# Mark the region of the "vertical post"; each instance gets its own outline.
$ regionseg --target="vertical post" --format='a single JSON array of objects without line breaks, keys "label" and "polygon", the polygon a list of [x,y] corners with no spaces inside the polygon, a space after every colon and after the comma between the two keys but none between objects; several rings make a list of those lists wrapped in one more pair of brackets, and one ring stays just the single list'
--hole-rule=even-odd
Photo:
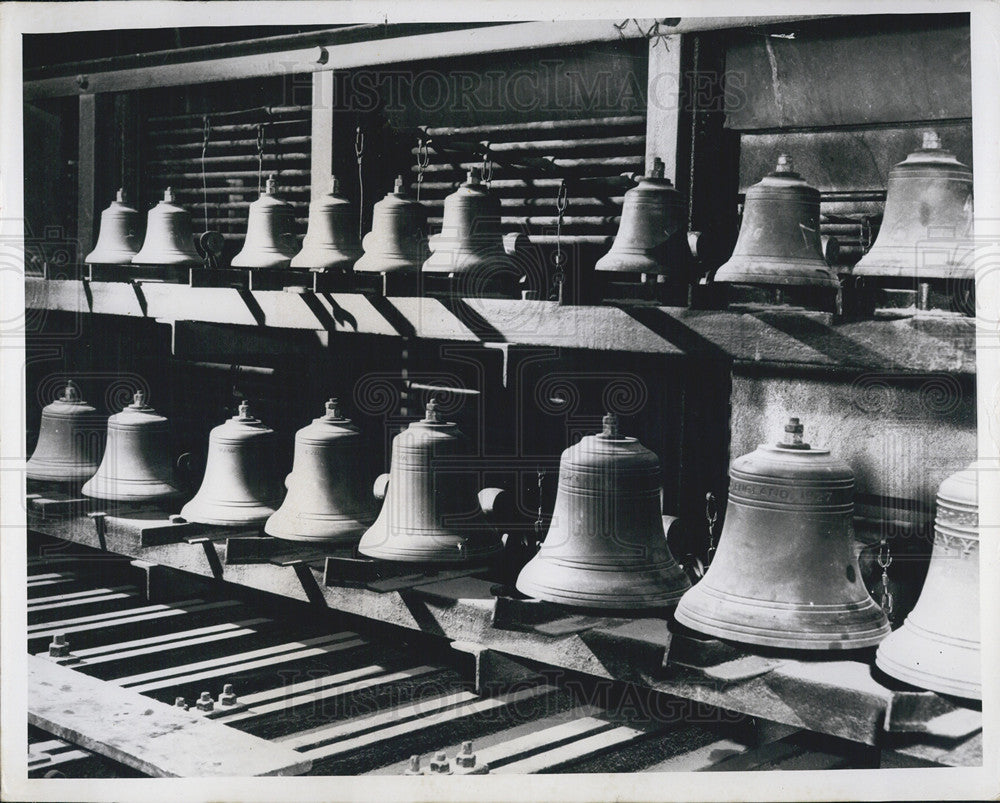
[{"label": "vertical post", "polygon": [[96,96],[90,93],[79,95],[78,150],[77,223],[78,261],[82,261],[85,255],[92,251],[94,240],[95,185],[96,169]]},{"label": "vertical post", "polygon": [[647,174],[655,157],[661,158],[665,165],[665,176],[677,185],[678,155],[678,137],[682,97],[681,52],[681,38],[679,34],[661,37],[653,37],[648,44],[649,52],[647,86],[647,125],[645,162]]},{"label": "vertical post", "polygon": [[334,73],[328,70],[312,72],[311,156],[311,197],[315,198],[328,192],[331,188],[331,178],[333,163]]}]

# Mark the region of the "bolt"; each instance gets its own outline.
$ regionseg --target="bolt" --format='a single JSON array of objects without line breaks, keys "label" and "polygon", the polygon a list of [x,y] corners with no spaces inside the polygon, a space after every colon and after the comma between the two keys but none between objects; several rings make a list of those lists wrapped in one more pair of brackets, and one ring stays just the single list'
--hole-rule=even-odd
[{"label": "bolt", "polygon": [[405,775],[422,775],[420,764],[420,755],[415,754],[410,757],[408,767],[404,772]]},{"label": "bolt", "polygon": [[196,703],[197,710],[206,711],[212,711],[214,708],[214,703],[208,691],[203,691]]},{"label": "bolt", "polygon": [[77,84],[80,89],[84,89],[88,88],[89,84],[89,80],[88,76],[81,74],[76,76],[75,80]]},{"label": "bolt", "polygon": [[445,752],[441,751],[436,753],[434,759],[431,760],[429,765],[431,773],[438,774],[452,774],[450,763]]},{"label": "bolt", "polygon": [[234,692],[233,685],[229,683],[224,684],[222,692],[218,699],[220,706],[234,706],[237,702],[237,697]]},{"label": "bolt", "polygon": [[69,654],[69,645],[64,634],[55,634],[49,646],[49,656],[55,658],[67,657]]},{"label": "bolt", "polygon": [[188,706],[184,697],[176,697],[174,706],[184,710],[188,710],[189,706]]},{"label": "bolt", "polygon": [[475,767],[476,763],[476,755],[472,750],[472,741],[463,741],[460,752],[456,755],[455,760],[456,764],[461,767],[467,769]]}]

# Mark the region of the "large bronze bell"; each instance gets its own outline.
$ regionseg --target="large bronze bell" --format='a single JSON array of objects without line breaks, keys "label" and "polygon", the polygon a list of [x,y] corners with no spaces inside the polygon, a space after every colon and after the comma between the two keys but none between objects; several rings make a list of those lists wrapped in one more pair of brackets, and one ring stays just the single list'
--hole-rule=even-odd
[{"label": "large bronze bell", "polygon": [[140,233],[141,225],[140,214],[134,209],[124,203],[124,190],[118,189],[115,200],[102,212],[98,238],[95,248],[85,257],[85,262],[93,264],[118,265],[130,264],[138,251],[142,242]]},{"label": "large bronze bell", "polygon": [[142,248],[131,260],[133,264],[176,266],[197,266],[202,264],[202,260],[195,248],[191,217],[188,211],[174,204],[173,190],[169,187],[165,190],[163,200],[149,210],[145,237]]},{"label": "large bronze bell", "polygon": [[427,217],[426,207],[417,201],[404,189],[403,179],[400,175],[395,181],[394,190],[373,206],[372,230],[366,234],[362,242],[364,253],[354,266],[354,271],[376,273],[419,272],[424,258]]},{"label": "large bronze bell", "polygon": [[214,525],[233,526],[263,524],[281,501],[279,483],[275,481],[273,471],[272,430],[250,414],[248,402],[244,400],[239,406],[238,414],[211,430],[204,476],[198,492],[181,510],[181,516],[188,521]]},{"label": "large bronze bell", "polygon": [[586,436],[561,454],[558,489],[550,527],[538,553],[525,566],[517,578],[516,589],[534,598],[577,606],[622,609],[652,608],[674,604],[691,584],[668,550],[660,505],[660,465],[657,456],[633,438],[620,435],[616,415],[605,415],[601,434]]},{"label": "large bronze bell", "polygon": [[827,265],[821,241],[820,224],[820,194],[796,173],[788,156],[779,155],[776,170],[747,190],[741,227],[735,248],[729,260],[719,268],[714,277],[715,282],[773,286],[810,286],[836,289],[839,285],[837,278]]},{"label": "large bronze bell", "polygon": [[803,427],[795,417],[786,428],[785,442],[764,446],[733,461],[725,521],[716,553],[707,573],[681,600],[676,611],[676,621],[693,629],[725,639],[773,647],[816,650],[840,650],[874,646],[890,632],[886,617],[865,589],[853,544],[853,505],[854,475],[848,465],[825,450],[802,442]]},{"label": "large bronze bell", "polygon": [[339,542],[356,541],[374,518],[374,501],[369,492],[368,482],[361,468],[365,463],[362,435],[350,420],[342,416],[336,399],[330,399],[326,404],[326,414],[296,433],[293,469],[286,479],[287,494],[280,508],[266,521],[265,532],[270,535],[290,540]]},{"label": "large bronze bell", "polygon": [[649,274],[668,274],[678,272],[686,278],[690,267],[690,249],[687,243],[686,224],[686,206],[682,197],[664,175],[664,162],[656,157],[647,177],[640,178],[637,185],[625,193],[619,228],[609,252],[596,262],[595,270],[602,271]]},{"label": "large bronze bell", "polygon": [[361,538],[358,549],[364,555],[389,561],[444,563],[471,563],[485,561],[501,549],[499,537],[483,520],[473,476],[466,467],[448,465],[468,453],[467,441],[455,423],[443,421],[433,398],[427,405],[425,419],[413,423],[393,439],[390,472],[376,480],[377,493],[384,488],[384,501],[377,519]]},{"label": "large bronze bell", "polygon": [[238,268],[281,269],[289,267],[292,258],[298,249],[293,231],[295,222],[292,205],[277,196],[276,180],[272,176],[267,179],[265,188],[257,200],[250,204],[246,236],[242,250],[233,259],[230,266]]},{"label": "large bronze bell", "polygon": [[973,221],[973,188],[972,171],[941,146],[940,139],[934,131],[924,133],[922,147],[894,166],[889,172],[883,221],[872,249],[855,265],[852,274],[856,276],[904,278],[916,280],[932,278],[973,278],[974,268],[965,258],[971,249],[962,246],[971,233]]},{"label": "large bronze bell", "polygon": [[889,675],[919,687],[934,691],[968,698],[981,699],[980,604],[977,472],[975,463],[968,468],[950,476],[940,486],[937,497],[934,545],[928,570],[919,599],[902,626],[880,644],[876,656],[876,665]]},{"label": "large bronze bell", "polygon": [[457,274],[487,276],[498,271],[511,272],[510,260],[505,250],[500,226],[501,208],[499,197],[482,183],[480,169],[474,168],[468,172],[466,181],[454,192],[445,198],[441,233],[431,236],[428,243],[432,254],[424,263],[422,270],[427,273]]},{"label": "large bronze bell", "polygon": [[133,403],[108,419],[106,449],[100,466],[95,474],[83,486],[82,491],[86,496],[117,501],[150,501],[167,498],[181,493],[174,485],[168,420],[146,403],[144,393],[138,390],[134,395]]},{"label": "large bronze bell", "polygon": [[330,192],[311,202],[307,231],[300,251],[291,261],[291,268],[306,268],[325,271],[349,271],[362,254],[362,250],[357,233],[356,215],[348,199],[339,194],[339,181],[334,175]]},{"label": "large bronze bell", "polygon": [[68,381],[61,397],[43,408],[36,448],[26,464],[26,477],[33,480],[67,483],[84,482],[98,470],[101,451],[105,436],[106,421],[94,408],[83,400],[76,385]]}]

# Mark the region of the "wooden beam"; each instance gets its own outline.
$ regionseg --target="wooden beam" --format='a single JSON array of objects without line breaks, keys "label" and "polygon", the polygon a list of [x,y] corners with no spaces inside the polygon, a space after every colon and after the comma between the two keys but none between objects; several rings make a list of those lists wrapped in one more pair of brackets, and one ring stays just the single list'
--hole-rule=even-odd
[{"label": "wooden beam", "polygon": [[649,53],[647,87],[647,110],[645,162],[647,175],[655,157],[661,158],[665,165],[665,177],[677,184],[678,135],[682,96],[681,53],[681,37],[674,35],[658,39],[651,39],[649,43]]},{"label": "wooden beam", "polygon": [[42,658],[28,656],[28,723],[82,747],[155,777],[239,777],[301,774],[311,768],[311,761],[288,747],[276,744],[108,683],[95,679]]},{"label": "wooden beam", "polygon": [[[491,27],[488,32],[475,28],[414,35],[387,46],[381,36],[374,40],[326,46],[319,44],[273,52],[164,65],[154,65],[95,72],[86,75],[86,91],[93,93],[124,91],[259,77],[365,67],[493,53],[638,38],[653,25],[654,20],[640,20],[620,31],[610,19],[550,22],[525,22]],[[675,33],[714,29],[765,25],[770,23],[813,18],[808,16],[723,17],[683,19],[669,30]],[[25,99],[79,94],[82,90],[75,76],[63,76],[25,82]]]},{"label": "wooden beam", "polygon": [[331,186],[331,175],[334,163],[333,142],[334,112],[334,91],[335,75],[332,71],[313,72],[312,79],[311,153],[311,197],[313,200],[330,191]]},{"label": "wooden beam", "polygon": [[97,157],[96,144],[96,112],[97,100],[95,94],[81,94],[79,98],[77,185],[77,218],[78,262],[82,260],[93,249],[94,237],[96,162]]}]

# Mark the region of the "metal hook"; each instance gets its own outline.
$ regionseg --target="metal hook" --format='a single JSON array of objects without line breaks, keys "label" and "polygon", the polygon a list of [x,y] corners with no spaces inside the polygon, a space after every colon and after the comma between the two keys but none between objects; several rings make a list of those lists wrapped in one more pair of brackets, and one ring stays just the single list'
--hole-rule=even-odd
[{"label": "metal hook", "polygon": [[484,145],[483,155],[482,178],[483,182],[488,185],[492,182],[493,163],[490,157],[490,145],[487,141]]}]

